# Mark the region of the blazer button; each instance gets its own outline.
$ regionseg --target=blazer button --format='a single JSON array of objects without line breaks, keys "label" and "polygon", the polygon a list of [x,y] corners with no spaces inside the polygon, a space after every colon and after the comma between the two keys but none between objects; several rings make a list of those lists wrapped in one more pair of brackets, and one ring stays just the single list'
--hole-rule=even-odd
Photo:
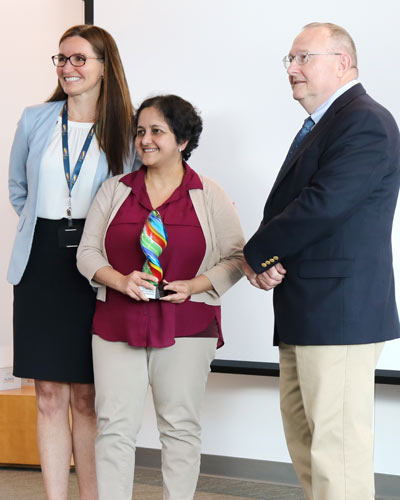
[{"label": "blazer button", "polygon": [[264,262],[262,262],[261,265],[263,268],[267,267],[267,264]]},{"label": "blazer button", "polygon": [[266,265],[270,265],[271,263],[270,259],[269,261],[268,259],[265,263]]},{"label": "blazer button", "polygon": [[278,261],[279,259],[279,257],[278,256],[274,256],[273,259],[274,261]]}]

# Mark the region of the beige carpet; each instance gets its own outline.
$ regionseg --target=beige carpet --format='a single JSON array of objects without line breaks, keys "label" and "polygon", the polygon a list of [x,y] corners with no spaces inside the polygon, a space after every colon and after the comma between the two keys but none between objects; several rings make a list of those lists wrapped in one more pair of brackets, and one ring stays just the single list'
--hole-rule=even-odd
[{"label": "beige carpet", "polygon": [[[202,475],[199,479],[195,500],[305,500],[299,488],[264,483]],[[40,469],[21,469],[0,467],[0,500],[45,500],[43,484]],[[135,473],[134,500],[162,500],[162,483],[160,471],[141,467],[137,467]],[[75,473],[72,472],[70,478],[69,500],[79,500],[79,496]]]},{"label": "beige carpet", "polygon": [[[270,485],[263,483],[245,481],[207,476],[201,476],[199,480],[198,489],[194,500],[251,500],[255,499],[264,500],[303,500],[304,498],[298,488]],[[44,500],[45,496],[40,469],[21,469],[0,467],[0,500]],[[137,467],[135,473],[134,500],[162,500],[161,475],[159,471]],[[71,472],[70,481],[69,500],[79,500],[78,489],[75,474]]]}]

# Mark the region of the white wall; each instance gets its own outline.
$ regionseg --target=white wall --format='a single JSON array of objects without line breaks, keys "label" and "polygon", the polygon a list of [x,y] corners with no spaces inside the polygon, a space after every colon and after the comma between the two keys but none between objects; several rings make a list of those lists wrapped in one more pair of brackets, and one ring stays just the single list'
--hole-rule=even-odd
[{"label": "white wall", "polygon": [[0,6],[1,87],[0,98],[1,117],[0,150],[0,212],[1,216],[0,277],[0,368],[12,366],[12,287],[6,281],[6,274],[17,222],[17,218],[8,201],[8,158],[17,122],[25,106],[41,103],[50,95],[57,83],[55,68],[52,63],[50,57],[58,52],[58,40],[65,30],[72,25],[84,23],[83,0],[2,0]]}]

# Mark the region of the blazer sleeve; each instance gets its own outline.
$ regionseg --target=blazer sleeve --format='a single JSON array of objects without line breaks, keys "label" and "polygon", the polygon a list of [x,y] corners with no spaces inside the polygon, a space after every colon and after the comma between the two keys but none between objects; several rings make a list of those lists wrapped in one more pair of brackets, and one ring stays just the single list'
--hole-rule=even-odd
[{"label": "blazer sleeve", "polygon": [[103,252],[105,234],[112,207],[116,178],[114,177],[104,182],[97,194],[88,212],[82,237],[77,252],[77,266],[80,273],[88,279],[92,286],[97,287],[103,286],[93,280],[93,277],[99,269],[106,266],[110,266],[104,251]]},{"label": "blazer sleeve", "polygon": [[375,190],[379,191],[379,185],[384,177],[391,174],[400,167],[394,158],[398,149],[398,131],[388,112],[386,116],[369,110],[354,111],[346,120],[336,121],[333,133],[335,138],[320,156],[311,181],[300,192],[298,196],[286,206],[284,210],[260,226],[258,230],[244,247],[244,254],[247,261],[256,273],[260,274],[267,269],[260,264],[276,255],[280,259],[270,263],[273,265],[300,252],[307,247],[335,233],[347,219],[355,213]]},{"label": "blazer sleeve", "polygon": [[20,215],[24,207],[28,192],[26,165],[29,152],[29,128],[27,122],[27,110],[24,111],[18,123],[11,150],[9,166],[9,178],[8,182],[9,188],[9,198],[12,205],[17,214]]}]

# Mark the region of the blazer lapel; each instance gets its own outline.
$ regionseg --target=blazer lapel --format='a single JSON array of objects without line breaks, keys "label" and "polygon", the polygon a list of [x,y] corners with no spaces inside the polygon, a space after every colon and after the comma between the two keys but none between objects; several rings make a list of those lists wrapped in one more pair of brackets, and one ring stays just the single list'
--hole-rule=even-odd
[{"label": "blazer lapel", "polygon": [[326,127],[337,112],[352,101],[352,100],[360,95],[367,93],[361,84],[356,84],[335,100],[324,114],[321,119],[307,135],[296,151],[289,160],[283,164],[278,174],[269,196],[269,200],[283,180],[293,167],[301,155]]},{"label": "blazer lapel", "polygon": [[272,188],[271,195],[286,176],[294,165],[299,157],[303,152],[313,141],[319,132],[320,128],[318,122],[313,128],[307,135],[302,142],[296,151],[292,155],[288,161],[283,163]]},{"label": "blazer lapel", "polygon": [[35,140],[30,140],[30,145],[31,149],[29,157],[27,161],[27,176],[29,177],[30,185],[30,189],[37,194],[39,181],[40,171],[44,154],[53,135],[57,120],[62,108],[64,101],[56,102],[40,115],[40,122],[33,125],[32,131],[35,135]]}]

